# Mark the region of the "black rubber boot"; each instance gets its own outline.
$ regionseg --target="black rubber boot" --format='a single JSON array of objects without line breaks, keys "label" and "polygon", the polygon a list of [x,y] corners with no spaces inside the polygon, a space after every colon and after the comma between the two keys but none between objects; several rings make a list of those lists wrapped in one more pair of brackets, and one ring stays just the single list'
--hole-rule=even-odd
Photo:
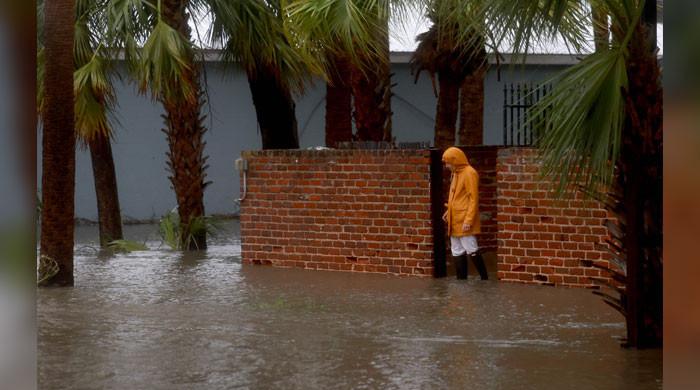
[{"label": "black rubber boot", "polygon": [[456,279],[467,279],[468,269],[468,263],[467,256],[468,255],[464,254],[459,256],[453,256],[456,272]]},{"label": "black rubber boot", "polygon": [[470,255],[468,255],[474,263],[481,278],[481,280],[488,280],[488,275],[484,261],[482,256],[480,252],[478,251]]}]

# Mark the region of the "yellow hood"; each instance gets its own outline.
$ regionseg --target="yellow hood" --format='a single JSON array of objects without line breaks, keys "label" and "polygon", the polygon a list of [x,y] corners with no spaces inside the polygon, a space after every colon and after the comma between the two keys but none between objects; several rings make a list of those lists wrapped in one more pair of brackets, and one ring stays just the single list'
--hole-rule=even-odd
[{"label": "yellow hood", "polygon": [[461,149],[454,147],[450,147],[443,153],[442,160],[445,164],[446,163],[450,164],[456,167],[466,166],[470,164],[465,154]]}]

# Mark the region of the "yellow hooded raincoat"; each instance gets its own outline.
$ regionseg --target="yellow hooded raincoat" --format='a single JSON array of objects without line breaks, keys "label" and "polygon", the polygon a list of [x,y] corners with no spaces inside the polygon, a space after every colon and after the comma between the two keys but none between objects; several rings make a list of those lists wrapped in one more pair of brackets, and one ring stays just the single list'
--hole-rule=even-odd
[{"label": "yellow hooded raincoat", "polygon": [[[455,147],[450,147],[444,153],[442,159],[444,163],[451,164],[454,168],[451,179],[450,191],[448,197],[446,216],[448,228],[448,235],[457,237],[464,236],[468,236],[480,233],[480,217],[478,205],[479,200],[478,187],[478,174],[474,168],[470,165],[466,156],[463,151]],[[464,231],[462,228],[465,222],[471,226],[468,231]]]}]

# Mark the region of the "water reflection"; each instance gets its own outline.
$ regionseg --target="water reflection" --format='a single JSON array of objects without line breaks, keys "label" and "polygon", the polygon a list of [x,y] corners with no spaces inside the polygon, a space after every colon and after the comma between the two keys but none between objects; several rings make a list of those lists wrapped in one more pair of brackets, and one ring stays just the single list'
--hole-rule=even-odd
[{"label": "water reflection", "polygon": [[[623,389],[660,388],[661,358],[660,351],[630,351],[619,348],[615,338],[625,334],[621,318],[586,290],[528,286],[470,280],[463,284],[452,279],[433,280],[249,266],[241,266],[237,224],[227,224],[228,236],[217,238],[207,251],[183,254],[158,247],[158,241],[146,242],[153,250],[108,256],[87,247],[94,246],[86,229],[77,247],[76,287],[39,290],[37,308],[39,328],[39,379],[41,388],[189,389],[270,388],[301,389],[323,388],[412,389],[512,388]],[[147,227],[127,227],[127,232],[144,238]]]}]

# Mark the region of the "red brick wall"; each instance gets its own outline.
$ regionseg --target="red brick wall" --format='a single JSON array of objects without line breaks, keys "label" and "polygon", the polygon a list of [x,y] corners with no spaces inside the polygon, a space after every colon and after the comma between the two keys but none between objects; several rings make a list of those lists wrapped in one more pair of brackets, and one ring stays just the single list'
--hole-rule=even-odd
[{"label": "red brick wall", "polygon": [[595,249],[595,243],[603,243],[608,236],[605,224],[608,214],[598,202],[583,199],[581,195],[565,200],[557,200],[551,195],[552,183],[537,181],[539,167],[535,160],[535,150],[530,148],[505,148],[499,150],[497,168],[497,202],[498,276],[499,280],[575,286],[592,286],[589,276],[605,276],[597,269],[583,266],[579,260],[585,259],[607,264],[607,254]]},{"label": "red brick wall", "polygon": [[314,151],[297,150],[293,151],[262,151],[244,152],[242,157],[249,162],[246,198],[241,204],[242,263],[343,271],[387,273],[405,275],[428,276],[432,274],[432,235],[430,207],[429,152],[424,150],[336,150]]},{"label": "red brick wall", "polygon": [[[430,202],[429,151],[411,150],[387,150],[381,151],[349,150],[303,151],[247,151],[242,156],[249,161],[247,198],[241,203],[241,222],[244,263],[331,270],[426,276],[433,274]],[[483,251],[497,250],[499,279],[506,281],[577,286],[591,286],[590,276],[606,277],[598,270],[581,263],[582,259],[607,265],[606,254],[594,246],[607,238],[606,221],[607,213],[598,203],[578,197],[566,200],[556,200],[550,195],[551,183],[537,181],[539,168],[535,160],[535,150],[528,148],[464,147],[465,152],[480,175],[480,207],[483,229],[478,241]]]}]

